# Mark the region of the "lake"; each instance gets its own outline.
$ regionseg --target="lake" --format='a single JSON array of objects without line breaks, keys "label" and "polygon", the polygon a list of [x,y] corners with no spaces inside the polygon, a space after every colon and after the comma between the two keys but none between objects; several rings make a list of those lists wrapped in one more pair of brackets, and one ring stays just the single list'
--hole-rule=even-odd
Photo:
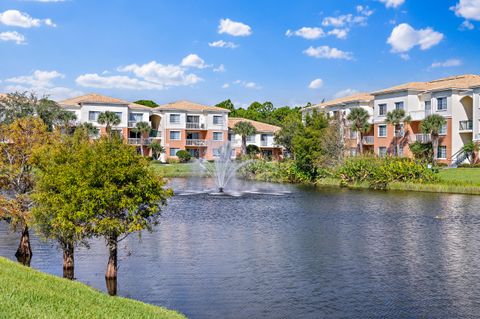
[{"label": "lake", "polygon": [[[211,180],[178,180],[171,185],[181,194],[173,198],[164,212],[162,222],[153,233],[143,232],[141,238],[134,234],[120,244],[118,291],[119,295],[178,310],[191,318],[463,318],[480,315],[480,299],[476,293],[480,283],[480,197],[448,194],[358,191],[329,188],[316,189],[300,186],[245,182],[239,187],[251,191],[240,196],[222,196],[191,192],[211,187]],[[104,273],[108,257],[104,242],[96,239],[89,250],[81,248],[76,251],[76,279],[105,292]],[[62,255],[54,244],[43,242],[32,236],[33,255],[32,267],[56,275],[62,275]],[[13,259],[19,238],[18,234],[11,234],[6,223],[0,223],[0,255]]]}]

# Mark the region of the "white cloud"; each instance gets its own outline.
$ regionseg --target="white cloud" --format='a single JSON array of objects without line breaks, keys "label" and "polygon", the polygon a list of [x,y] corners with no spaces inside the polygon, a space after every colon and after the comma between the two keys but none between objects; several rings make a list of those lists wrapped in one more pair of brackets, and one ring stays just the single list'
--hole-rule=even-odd
[{"label": "white cloud", "polygon": [[252,32],[251,27],[243,23],[233,21],[227,18],[228,19],[221,19],[220,22],[218,29],[218,33],[221,34],[225,33],[234,36],[248,36],[252,34]]},{"label": "white cloud", "polygon": [[57,71],[48,71],[36,70],[31,75],[14,77],[6,79],[5,82],[11,84],[5,87],[5,91],[9,92],[18,91],[28,91],[35,92],[39,95],[47,95],[55,99],[64,99],[83,94],[83,92],[71,89],[66,87],[56,86],[54,82],[55,80],[64,78],[65,76],[61,73]]},{"label": "white cloud", "polygon": [[54,27],[56,26],[51,19],[38,19],[30,17],[27,13],[23,13],[17,10],[7,10],[0,14],[0,23],[9,26],[20,27],[25,28],[38,27],[43,24],[49,26]]},{"label": "white cloud", "polygon": [[238,47],[238,45],[232,42],[221,40],[217,41],[211,42],[208,44],[210,47],[223,48],[227,48],[234,49]]},{"label": "white cloud", "polygon": [[428,28],[416,30],[406,23],[404,23],[397,26],[393,29],[391,34],[387,41],[387,43],[391,45],[392,49],[392,52],[403,53],[407,52],[416,46],[419,46],[421,50],[426,50],[436,45],[441,42],[444,37],[443,34],[433,30],[432,28]]},{"label": "white cloud", "polygon": [[480,0],[460,0],[456,5],[450,8],[450,9],[454,11],[457,16],[462,17],[469,20],[473,20],[480,21]]},{"label": "white cloud", "polygon": [[7,31],[5,32],[1,32],[0,35],[0,41],[13,41],[17,44],[26,44],[24,35],[21,34],[15,31]]},{"label": "white cloud", "polygon": [[181,66],[185,67],[189,67],[202,69],[210,67],[209,65],[206,65],[204,60],[197,55],[195,54],[190,54],[184,58],[183,59],[181,63]]},{"label": "white cloud", "polygon": [[325,36],[325,32],[321,28],[315,27],[303,27],[295,31],[289,30],[288,29],[285,35],[290,37],[293,36],[298,36],[306,39],[311,40],[317,39]]},{"label": "white cloud", "polygon": [[328,46],[324,46],[314,47],[310,46],[307,50],[303,51],[303,53],[311,57],[319,58],[332,59],[341,59],[352,60],[354,55],[350,52],[348,52],[342,51],[336,48],[332,48]]},{"label": "white cloud", "polygon": [[230,87],[230,84],[226,83],[222,85],[222,88],[225,89]]},{"label": "white cloud", "polygon": [[431,68],[448,67],[454,67],[462,65],[462,61],[458,59],[448,59],[448,60],[441,62],[436,62],[432,63]]},{"label": "white cloud", "polygon": [[336,28],[328,32],[329,35],[333,35],[337,37],[339,39],[346,39],[348,35],[349,29],[340,29]]},{"label": "white cloud", "polygon": [[359,13],[368,17],[369,16],[370,16],[375,12],[368,7],[368,6],[357,5],[356,8],[357,13]]},{"label": "white cloud", "polygon": [[357,90],[348,88],[349,89],[342,90],[334,94],[333,98],[335,99],[344,97],[352,95],[359,92]]},{"label": "white cloud", "polygon": [[116,89],[154,90],[162,90],[171,87],[193,85],[204,80],[193,73],[187,73],[187,68],[180,65],[163,65],[153,61],[142,65],[133,64],[117,68],[117,71],[124,73],[131,73],[131,75],[114,75],[104,76],[93,73],[80,75],[76,80],[76,84],[86,87]]},{"label": "white cloud", "polygon": [[385,4],[386,8],[396,8],[403,4],[406,1],[404,0],[378,0],[381,2]]},{"label": "white cloud", "polygon": [[367,16],[355,16],[351,14],[345,14],[347,15],[342,15],[335,17],[327,17],[323,19],[322,24],[323,26],[330,27],[328,26],[335,27],[342,27],[350,25],[350,26],[359,25],[366,25],[367,20]]},{"label": "white cloud", "polygon": [[466,20],[465,21],[464,20],[460,26],[460,30],[473,30],[475,28],[473,24],[470,21]]},{"label": "white cloud", "polygon": [[260,87],[257,83],[250,81],[246,81],[236,80],[233,84],[239,85],[249,89],[261,89],[261,85]]},{"label": "white cloud", "polygon": [[324,86],[322,85],[324,84],[322,79],[318,78],[310,82],[309,86],[307,86],[311,89],[318,89]]},{"label": "white cloud", "polygon": [[222,64],[221,63],[218,67],[213,69],[213,72],[221,73],[226,72],[226,69],[224,65]]}]

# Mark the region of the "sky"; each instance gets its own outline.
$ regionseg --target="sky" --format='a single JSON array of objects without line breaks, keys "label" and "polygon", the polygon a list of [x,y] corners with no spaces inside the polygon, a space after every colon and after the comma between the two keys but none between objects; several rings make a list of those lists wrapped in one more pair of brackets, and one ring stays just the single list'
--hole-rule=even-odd
[{"label": "sky", "polygon": [[480,0],[249,0],[101,0],[0,0],[0,92],[31,90],[40,95],[47,94],[56,100],[93,92],[133,101],[140,99],[151,99],[160,104],[186,99],[211,106],[229,98],[238,107],[244,107],[255,101],[272,101],[276,107],[316,103],[356,92],[368,92],[410,81],[425,81],[452,75],[480,72]]}]

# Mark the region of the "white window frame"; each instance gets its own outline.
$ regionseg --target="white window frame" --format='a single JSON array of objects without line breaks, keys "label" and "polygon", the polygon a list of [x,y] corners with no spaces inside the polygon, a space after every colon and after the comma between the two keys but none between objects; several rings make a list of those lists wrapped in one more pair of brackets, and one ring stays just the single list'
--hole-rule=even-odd
[{"label": "white window frame", "polygon": [[[387,147],[383,146],[379,146],[381,147],[378,147],[378,156],[381,157],[385,157],[387,154]],[[382,154],[382,152],[380,150],[383,149],[386,151]]]},{"label": "white window frame", "polygon": [[[92,122],[98,122],[98,116],[99,116],[101,112],[99,111],[89,111],[88,116],[88,120]],[[95,119],[91,119],[91,114],[96,114]]]},{"label": "white window frame", "polygon": [[[176,113],[174,114],[169,114],[169,123],[174,124],[180,124],[181,120],[181,114]],[[178,117],[178,121],[172,121],[172,117]]]},{"label": "white window frame", "polygon": [[[386,116],[387,112],[387,104],[385,103],[380,103],[382,104],[378,104],[378,116]],[[381,111],[382,107],[385,107],[385,111],[382,115]]]},{"label": "white window frame", "polygon": [[[437,151],[437,158],[440,159],[446,159],[447,157],[447,147],[444,145],[439,145]],[[445,153],[444,156],[439,155],[441,154],[440,149],[442,149],[440,148],[445,149]]]},{"label": "white window frame", "polygon": [[[171,130],[169,133],[169,137],[171,141],[178,141],[182,139],[181,135],[181,131],[175,130]],[[177,133],[179,134],[179,138],[178,139],[174,138],[172,138],[172,133]]]},{"label": "white window frame", "polygon": [[213,148],[212,151],[212,156],[215,157],[219,157],[221,152],[220,153],[220,148]]},{"label": "white window frame", "polygon": [[[213,117],[212,121],[213,125],[222,125],[223,123],[223,116],[221,115],[213,115]],[[220,119],[219,120],[217,123],[216,119]]]},{"label": "white window frame", "polygon": [[[180,152],[180,148],[170,148],[169,151],[169,156],[177,156],[176,155],[179,150]],[[172,150],[175,150],[175,153],[172,155]]]},{"label": "white window frame", "polygon": [[256,135],[251,135],[246,137],[246,142],[253,143],[257,142],[256,141]]},{"label": "white window frame", "polygon": [[[405,105],[404,101],[398,101],[400,102],[395,102],[395,109],[400,109],[405,110]],[[401,105],[401,107],[397,107],[400,105]]]},{"label": "white window frame", "polygon": [[[377,134],[379,138],[386,138],[388,134],[387,129],[387,125],[385,124],[380,124],[379,126],[378,124],[377,130]],[[380,135],[380,128],[383,127],[385,128],[385,135]]]},{"label": "white window frame", "polygon": [[440,136],[444,136],[447,135],[448,131],[448,123],[446,123],[440,128],[439,133]]},{"label": "white window frame", "polygon": [[[224,136],[223,132],[214,132],[213,131],[212,136],[213,141],[223,141],[223,134]],[[220,139],[218,139],[217,140],[216,135],[220,135]]]},{"label": "white window frame", "polygon": [[[446,112],[448,109],[448,101],[447,97],[437,97],[436,100],[437,100],[436,111],[439,112]],[[445,102],[445,106],[444,110],[443,108],[441,109],[439,108],[440,104],[439,102],[440,100],[444,100]]]}]

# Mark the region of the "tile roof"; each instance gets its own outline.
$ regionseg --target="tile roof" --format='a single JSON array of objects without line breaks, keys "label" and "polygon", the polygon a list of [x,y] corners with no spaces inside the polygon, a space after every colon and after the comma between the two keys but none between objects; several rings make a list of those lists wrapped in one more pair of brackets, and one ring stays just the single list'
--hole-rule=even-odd
[{"label": "tile roof", "polygon": [[251,120],[242,118],[229,118],[228,121],[228,126],[229,128],[233,128],[237,122],[248,122],[252,124],[256,129],[258,132],[273,133],[274,133],[280,130],[281,128],[277,126],[261,122]]},{"label": "tile roof", "polygon": [[127,106],[131,109],[146,110],[152,111],[155,108],[153,108],[143,105],[135,103],[131,103]]},{"label": "tile roof", "polygon": [[399,85],[377,91],[372,93],[375,95],[396,92],[408,90],[427,91],[433,90],[452,89],[468,89],[472,87],[480,86],[480,75],[467,74],[465,75],[453,76],[439,79],[427,82],[412,82]]},{"label": "tile roof", "polygon": [[111,104],[115,104],[126,105],[131,104],[127,101],[107,96],[93,93],[89,94],[88,94],[73,98],[68,99],[61,101],[57,102],[62,105],[73,106],[77,106],[81,104],[82,103],[88,103]]},{"label": "tile roof", "polygon": [[161,105],[155,108],[155,110],[159,110],[166,111],[171,110],[194,111],[202,111],[200,112],[208,111],[225,112],[229,112],[229,110],[223,108],[212,106],[208,106],[188,101],[182,100],[184,101],[179,101],[167,104]]},{"label": "tile roof", "polygon": [[304,109],[320,108],[324,108],[329,106],[340,105],[349,103],[360,102],[368,102],[372,101],[374,97],[371,94],[367,93],[356,93],[356,94],[328,101],[318,104],[306,108]]}]

